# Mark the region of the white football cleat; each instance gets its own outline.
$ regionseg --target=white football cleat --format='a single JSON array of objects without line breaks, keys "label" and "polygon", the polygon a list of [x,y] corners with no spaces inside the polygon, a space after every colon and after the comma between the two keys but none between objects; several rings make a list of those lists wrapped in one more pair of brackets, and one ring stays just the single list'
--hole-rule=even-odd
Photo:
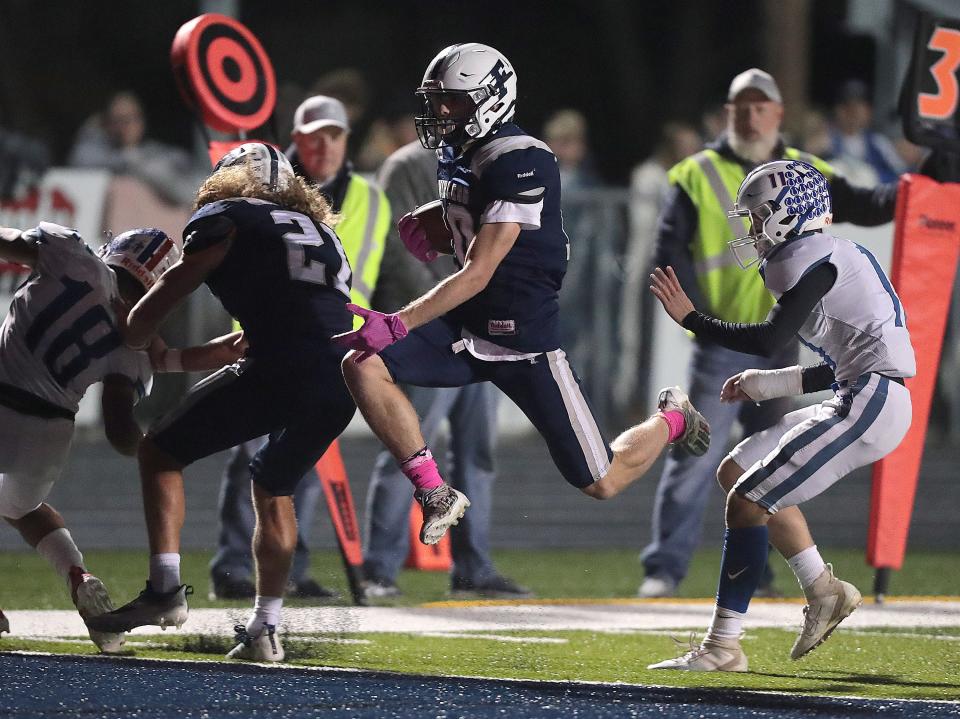
[{"label": "white football cleat", "polygon": [[707,452],[710,442],[710,427],[703,415],[693,406],[688,397],[679,387],[669,387],[661,390],[658,397],[658,410],[662,412],[671,411],[678,411],[683,414],[685,421],[685,432],[672,443],[684,449],[693,456],[701,456]]},{"label": "white football cleat", "polygon": [[722,640],[704,639],[701,645],[697,646],[691,641],[689,651],[679,657],[648,665],[647,669],[668,669],[705,672],[710,671],[741,672],[748,672],[748,660],[737,639]]},{"label": "white football cleat", "polygon": [[[114,606],[104,585],[100,579],[78,567],[74,567],[70,569],[69,581],[72,600],[84,622],[114,610]],[[91,639],[103,653],[115,653],[121,651],[125,641],[125,634],[121,632],[107,632],[95,630],[88,625],[87,629]]]},{"label": "white football cleat", "polygon": [[842,621],[862,604],[862,595],[853,584],[835,578],[831,564],[827,564],[824,570],[806,592],[807,604],[803,609],[804,623],[800,633],[791,650],[791,659],[799,659],[824,642]]},{"label": "white football cleat", "polygon": [[276,634],[276,629],[274,625],[264,624],[262,632],[255,638],[249,637],[245,625],[239,624],[234,626],[235,640],[239,643],[225,657],[231,659],[259,662],[278,662],[283,661],[285,654],[282,646]]},{"label": "white football cleat", "polygon": [[415,499],[422,505],[423,522],[420,533],[420,541],[426,545],[437,544],[450,526],[456,525],[470,503],[466,495],[444,483],[429,491],[416,490],[414,494]]}]

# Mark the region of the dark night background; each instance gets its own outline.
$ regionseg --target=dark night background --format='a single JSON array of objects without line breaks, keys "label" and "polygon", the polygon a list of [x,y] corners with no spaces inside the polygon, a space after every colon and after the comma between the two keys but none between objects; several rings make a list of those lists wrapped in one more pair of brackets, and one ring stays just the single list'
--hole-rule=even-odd
[{"label": "dark night background", "polygon": [[[752,65],[769,67],[770,39],[763,20],[771,5],[760,0],[617,2],[613,0],[518,0],[514,2],[442,2],[421,0],[330,2],[244,2],[237,3],[239,17],[261,41],[272,60],[280,87],[294,83],[304,89],[325,71],[352,66],[362,70],[373,92],[368,115],[414,110],[413,93],[429,60],[439,49],[454,42],[477,41],[493,45],[512,60],[519,77],[518,123],[537,134],[550,111],[568,106],[586,114],[599,171],[610,181],[624,182],[629,169],[649,153],[662,123],[673,118],[696,122],[704,108],[722,103],[731,76]],[[191,145],[193,119],[176,91],[169,63],[169,47],[178,27],[202,11],[198,2],[36,2],[32,0],[4,0],[0,5],[0,43],[4,56],[0,79],[0,125],[48,142],[56,164],[63,162],[79,126],[117,90],[131,89],[141,97],[148,112],[148,135],[184,146]],[[839,0],[810,1],[809,6],[809,48],[797,58],[779,58],[780,63],[805,63],[809,69],[808,100],[826,105],[843,79],[855,76],[873,84],[874,39],[844,31],[847,3]]]}]

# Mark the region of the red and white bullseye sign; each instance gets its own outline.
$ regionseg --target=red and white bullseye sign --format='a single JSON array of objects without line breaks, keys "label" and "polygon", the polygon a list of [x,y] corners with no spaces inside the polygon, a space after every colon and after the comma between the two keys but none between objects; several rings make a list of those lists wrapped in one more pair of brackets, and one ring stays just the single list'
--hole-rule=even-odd
[{"label": "red and white bullseye sign", "polygon": [[274,109],[276,101],[276,79],[269,58],[257,39],[243,24],[232,18],[218,14],[203,14],[184,24],[176,34],[171,50],[171,60],[180,90],[188,104],[196,108],[205,124],[212,129],[222,132],[234,133],[251,130],[266,123]]}]

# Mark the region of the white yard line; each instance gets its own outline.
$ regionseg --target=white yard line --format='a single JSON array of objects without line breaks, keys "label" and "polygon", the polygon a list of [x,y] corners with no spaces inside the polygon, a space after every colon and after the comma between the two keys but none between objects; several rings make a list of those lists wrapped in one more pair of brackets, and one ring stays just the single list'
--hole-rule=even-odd
[{"label": "white yard line", "polygon": [[[679,602],[668,603],[543,605],[412,607],[346,607],[284,608],[282,623],[284,634],[319,633],[337,635],[388,632],[420,633],[455,632],[459,633],[568,630],[607,631],[704,629],[709,623],[713,609],[711,603]],[[843,623],[846,629],[863,629],[875,627],[929,627],[960,626],[960,601],[934,600],[864,605]],[[87,632],[77,612],[64,610],[6,610],[14,636],[46,637],[83,636]],[[181,633],[231,635],[233,626],[246,620],[249,610],[245,608],[192,610]],[[746,628],[798,626],[803,618],[799,604],[756,602],[750,609]],[[133,636],[160,634],[158,627],[142,627],[131,632]]]}]

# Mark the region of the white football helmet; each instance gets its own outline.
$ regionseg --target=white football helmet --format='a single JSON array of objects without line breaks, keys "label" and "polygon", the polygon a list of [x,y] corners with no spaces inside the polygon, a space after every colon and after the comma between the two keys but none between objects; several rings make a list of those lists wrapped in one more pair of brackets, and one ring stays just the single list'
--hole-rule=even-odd
[{"label": "white football helmet", "polygon": [[[820,229],[832,223],[832,203],[827,179],[813,166],[798,160],[778,160],[764,164],[751,171],[741,183],[734,208],[727,216],[731,218],[748,218],[750,222],[749,235],[728,242],[740,266],[745,269],[762,259],[777,244],[807,232]],[[742,247],[752,246],[757,253],[742,252]]]},{"label": "white football helmet", "polygon": [[[435,149],[442,144],[460,147],[471,141],[485,136],[513,118],[517,96],[517,80],[515,71],[506,57],[492,47],[477,43],[450,45],[440,52],[429,64],[416,94],[422,104],[422,114],[414,118],[419,138],[424,148]],[[446,96],[457,109],[456,115],[438,117],[433,99],[439,100]]]},{"label": "white football helmet", "polygon": [[145,291],[148,291],[162,274],[179,260],[182,253],[180,244],[158,228],[138,228],[123,233],[113,238],[99,249],[97,254],[108,265],[126,270],[143,285]]},{"label": "white football helmet", "polygon": [[294,170],[288,159],[283,153],[273,146],[262,142],[249,142],[234,148],[221,158],[214,168],[214,173],[225,167],[230,167],[242,164],[250,164],[257,178],[267,190],[273,192],[282,191],[294,177]]}]

